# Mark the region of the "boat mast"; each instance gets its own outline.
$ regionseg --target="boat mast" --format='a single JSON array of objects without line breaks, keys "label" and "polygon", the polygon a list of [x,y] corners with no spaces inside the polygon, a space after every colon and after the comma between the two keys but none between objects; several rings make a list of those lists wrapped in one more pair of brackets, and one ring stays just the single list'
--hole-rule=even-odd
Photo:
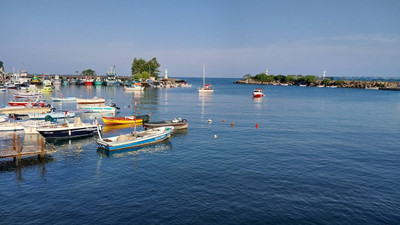
[{"label": "boat mast", "polygon": [[203,64],[203,88],[205,85],[205,64]]}]

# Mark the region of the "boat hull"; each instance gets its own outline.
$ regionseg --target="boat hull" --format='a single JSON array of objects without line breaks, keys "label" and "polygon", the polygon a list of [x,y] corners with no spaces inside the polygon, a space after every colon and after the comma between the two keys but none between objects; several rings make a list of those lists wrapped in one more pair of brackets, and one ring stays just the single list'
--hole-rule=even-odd
[{"label": "boat hull", "polygon": [[175,130],[183,129],[187,129],[189,124],[188,123],[187,121],[174,122],[168,121],[159,121],[161,122],[145,123],[143,124],[146,129],[150,129],[160,127],[169,126],[173,126]]},{"label": "boat hull", "polygon": [[38,133],[39,133],[44,137],[47,139],[70,138],[81,137],[88,136],[92,136],[96,134],[97,132],[97,127],[98,126],[94,125],[93,126],[83,127],[79,127],[71,128],[67,127],[64,129],[60,128],[54,129],[49,128],[41,129],[36,129]]},{"label": "boat hull", "polygon": [[143,115],[145,116],[137,116],[136,119],[127,117],[102,117],[103,121],[106,125],[115,125],[130,124],[134,125],[136,122],[136,125],[143,125],[144,122],[148,122],[149,120],[149,116],[147,115]]},{"label": "boat hull", "polygon": [[169,131],[163,132],[157,135],[152,136],[147,138],[140,139],[136,139],[132,141],[128,141],[118,142],[117,143],[113,142],[108,142],[107,139],[99,139],[96,141],[98,145],[98,148],[103,149],[109,151],[116,151],[135,148],[149,145],[157,143],[165,140],[169,138],[170,138],[173,128],[169,128]]}]

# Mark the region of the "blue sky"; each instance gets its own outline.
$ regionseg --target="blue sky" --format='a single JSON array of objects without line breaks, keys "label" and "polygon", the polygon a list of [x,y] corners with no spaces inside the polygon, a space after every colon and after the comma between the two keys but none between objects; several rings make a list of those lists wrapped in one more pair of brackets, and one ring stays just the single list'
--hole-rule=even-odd
[{"label": "blue sky", "polygon": [[151,0],[147,1],[119,0],[0,0],[0,58],[7,72],[14,66],[17,70],[24,69],[31,73],[70,74],[90,68],[101,74],[105,74],[113,64],[118,75],[130,75],[133,58],[143,58],[147,60],[156,57],[160,63],[162,72],[166,67],[170,76],[183,77],[200,77],[202,73],[202,64],[206,63],[207,77],[226,77],[239,78],[246,74],[257,74],[269,69],[270,74],[308,74],[321,75],[324,68],[329,76],[367,76],[400,77],[400,0],[334,0],[330,1],[316,0],[278,0],[274,1],[236,0]]}]

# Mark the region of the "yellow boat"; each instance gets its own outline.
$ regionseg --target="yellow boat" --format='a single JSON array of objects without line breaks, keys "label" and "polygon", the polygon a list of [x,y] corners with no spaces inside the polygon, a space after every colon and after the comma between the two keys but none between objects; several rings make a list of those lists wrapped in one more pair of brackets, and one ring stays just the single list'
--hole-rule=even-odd
[{"label": "yellow boat", "polygon": [[46,93],[52,93],[53,91],[53,90],[52,86],[48,85],[44,86],[43,89],[41,89],[41,92]]},{"label": "yellow boat", "polygon": [[126,117],[105,117],[103,116],[102,118],[105,125],[114,125],[129,124],[133,124],[133,126],[136,122],[136,125],[143,125],[143,118],[139,117],[135,118],[134,116]]}]

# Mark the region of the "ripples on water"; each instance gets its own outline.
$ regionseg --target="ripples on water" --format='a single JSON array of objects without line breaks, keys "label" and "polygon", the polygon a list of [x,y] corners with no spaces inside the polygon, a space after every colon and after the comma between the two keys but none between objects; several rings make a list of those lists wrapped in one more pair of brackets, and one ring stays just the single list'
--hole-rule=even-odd
[{"label": "ripples on water", "polygon": [[[125,93],[119,87],[59,87],[64,96],[105,96],[113,99],[122,110],[121,116],[132,114],[133,100],[138,101],[138,112],[142,114],[152,113],[152,120],[163,120],[178,117],[186,118],[190,124],[187,131],[175,133],[169,141],[131,151],[125,151],[108,154],[98,150],[95,143],[95,137],[54,143],[57,148],[56,152],[48,156],[45,163],[29,158],[19,167],[12,166],[8,160],[2,160],[0,175],[0,220],[2,224],[72,224],[133,224],[251,224],[281,223],[356,224],[399,224],[400,200],[399,128],[400,92],[362,90],[358,89],[339,89],[263,86],[266,98],[253,100],[250,93],[258,86],[233,84],[234,79],[211,79],[216,89],[212,96],[198,94],[195,86],[201,83],[200,79],[188,79],[194,87],[162,90],[147,90],[141,93]],[[103,136],[112,136],[131,131],[131,127],[120,129],[108,129]],[[75,108],[73,103],[55,106],[64,109]],[[0,97],[3,105],[9,100],[10,96],[6,93]],[[2,145],[7,142],[1,137]]]}]

